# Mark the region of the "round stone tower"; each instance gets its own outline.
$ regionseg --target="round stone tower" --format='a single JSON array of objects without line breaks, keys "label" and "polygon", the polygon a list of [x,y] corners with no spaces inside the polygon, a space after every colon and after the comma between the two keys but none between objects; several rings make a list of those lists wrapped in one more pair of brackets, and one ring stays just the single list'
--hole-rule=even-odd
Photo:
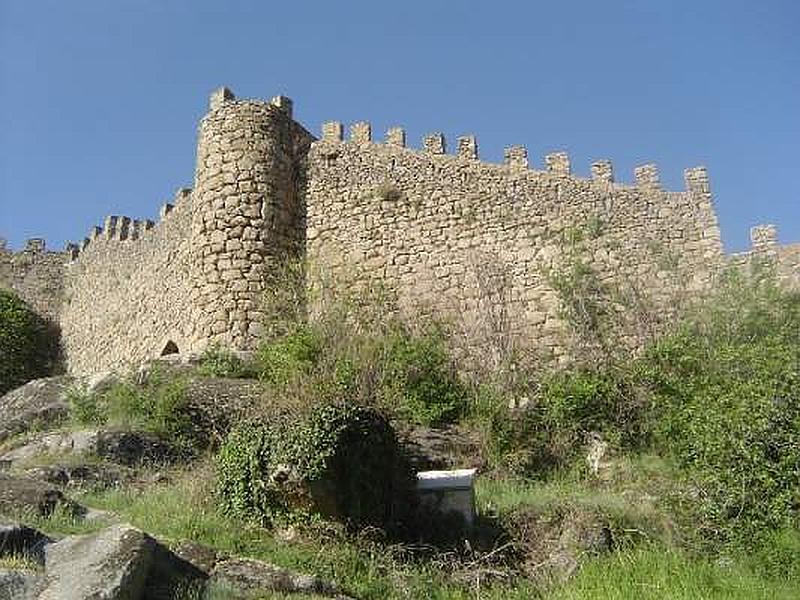
[{"label": "round stone tower", "polygon": [[193,291],[191,307],[196,351],[214,342],[235,350],[254,350],[263,327],[262,298],[266,283],[277,263],[302,251],[305,214],[303,191],[305,154],[314,138],[292,119],[290,99],[278,96],[269,102],[236,100],[228,89],[221,88],[212,94],[209,113],[202,119],[199,129],[195,183],[192,205],[192,267]]}]

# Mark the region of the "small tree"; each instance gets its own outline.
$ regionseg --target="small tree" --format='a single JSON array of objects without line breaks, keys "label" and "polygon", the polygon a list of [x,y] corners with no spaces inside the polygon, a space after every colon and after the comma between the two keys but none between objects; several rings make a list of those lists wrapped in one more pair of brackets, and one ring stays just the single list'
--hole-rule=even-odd
[{"label": "small tree", "polygon": [[54,335],[47,323],[41,318],[23,301],[11,291],[0,289],[0,395],[32,379],[46,375],[51,371],[55,358],[57,346]]}]

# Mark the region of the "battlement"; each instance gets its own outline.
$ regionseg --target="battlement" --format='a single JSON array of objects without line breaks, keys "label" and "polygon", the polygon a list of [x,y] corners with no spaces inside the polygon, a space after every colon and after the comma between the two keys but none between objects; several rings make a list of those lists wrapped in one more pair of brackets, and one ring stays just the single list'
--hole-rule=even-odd
[{"label": "battlement", "polygon": [[158,222],[148,219],[134,219],[128,216],[112,215],[106,216],[103,222],[103,226],[92,226],[85,238],[81,242],[66,241],[64,252],[71,262],[78,260],[83,253],[95,247],[102,242],[132,242],[149,239],[152,231],[167,219],[176,207],[181,207],[191,201],[192,188],[178,188],[171,203],[164,203],[160,210]]},{"label": "battlement", "polygon": [[[69,369],[77,373],[116,368],[161,354],[165,345],[183,352],[199,352],[215,342],[239,351],[254,348],[265,325],[262,299],[279,263],[287,257],[306,256],[309,287],[325,286],[314,272],[354,288],[376,281],[397,295],[399,310],[445,317],[461,328],[460,338],[476,346],[494,341],[486,315],[506,314],[510,336],[527,341],[557,359],[567,353],[560,302],[546,274],[564,266],[564,246],[579,233],[589,261],[602,280],[640,286],[664,312],[672,309],[669,294],[684,280],[699,292],[709,286],[716,268],[725,261],[706,168],[699,166],[684,170],[685,190],[671,193],[663,188],[658,167],[652,163],[639,164],[619,183],[610,159],[591,161],[586,177],[576,174],[572,157],[563,148],[536,158],[522,144],[505,147],[500,164],[481,159],[478,137],[467,133],[449,141],[441,131],[425,134],[415,147],[409,146],[405,128],[395,125],[379,136],[368,121],[324,123],[318,140],[293,118],[293,100],[279,95],[267,100],[240,98],[223,86],[209,96],[209,109],[199,126],[193,189],[182,188],[160,206],[156,220],[112,214],[90,228],[83,240],[67,242],[63,252],[48,252],[43,240],[33,237],[20,252],[11,252],[0,238],[0,283],[16,289],[60,322]],[[775,261],[790,275],[800,269],[800,245],[778,246],[776,227],[764,224],[751,230],[753,249],[742,257]]]},{"label": "battlement", "polygon": [[[469,161],[488,167],[503,167],[516,171],[528,171],[560,178],[567,177],[583,179],[574,175],[569,154],[564,151],[551,152],[543,157],[543,169],[536,169],[531,165],[526,147],[521,145],[505,147],[502,165],[480,160],[477,139],[474,135],[457,136],[455,143],[455,153],[449,153],[447,141],[443,133],[435,132],[423,135],[419,148],[408,147],[406,130],[397,126],[390,127],[381,140],[374,140],[372,125],[366,121],[355,122],[349,126],[349,136],[345,140],[345,125],[339,121],[329,121],[322,124],[319,144],[351,144],[363,147],[365,151],[382,148],[397,149],[448,159]],[[658,165],[651,162],[634,167],[631,183],[616,183],[613,162],[603,159],[592,162],[590,166],[590,179],[599,183],[625,188],[637,188],[652,192],[663,192]],[[684,175],[686,188],[682,191],[709,194],[708,176],[705,167],[699,166],[686,169]]]}]

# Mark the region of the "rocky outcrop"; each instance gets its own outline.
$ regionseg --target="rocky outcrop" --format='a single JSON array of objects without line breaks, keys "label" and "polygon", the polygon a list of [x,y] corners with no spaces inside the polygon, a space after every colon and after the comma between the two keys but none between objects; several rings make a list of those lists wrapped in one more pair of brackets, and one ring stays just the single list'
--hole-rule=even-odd
[{"label": "rocky outcrop", "polygon": [[18,434],[26,432],[36,428],[41,429],[53,426],[66,418],[69,412],[68,391],[75,380],[66,376],[59,376],[34,380],[7,393],[0,398],[0,442]]},{"label": "rocky outcrop", "polygon": [[227,598],[244,600],[264,597],[273,593],[324,596],[346,599],[336,585],[313,576],[296,573],[268,563],[246,558],[220,557],[214,549],[192,543],[184,543],[174,552],[141,530],[126,524],[117,524],[94,533],[66,537],[56,542],[32,528],[17,524],[0,524],[0,556],[12,555],[31,559],[31,565],[14,568],[0,569],[0,600],[171,600],[175,598],[204,598],[219,592]]},{"label": "rocky outcrop", "polygon": [[66,498],[60,490],[46,483],[32,479],[21,477],[14,477],[0,472],[0,514],[9,515],[16,515],[33,514],[39,516],[49,516],[59,507],[75,515],[85,514],[85,509],[76,503]]},{"label": "rocky outcrop", "polygon": [[33,438],[26,443],[1,455],[0,461],[10,467],[44,455],[66,455],[75,456],[83,454],[91,454],[117,464],[130,467],[145,464],[161,464],[171,462],[179,458],[181,454],[177,448],[155,434],[142,431],[131,431],[111,429],[106,430],[84,429],[86,430],[55,432],[41,435]]},{"label": "rocky outcrop", "polygon": [[264,593],[274,592],[288,594],[292,593],[303,594],[312,594],[335,597],[343,599],[348,597],[340,593],[336,586],[317,577],[295,573],[268,563],[246,558],[237,558],[218,562],[211,574],[210,584],[224,589],[236,598],[245,599],[263,597]]},{"label": "rocky outcrop", "polygon": [[88,598],[129,600],[171,598],[177,590],[202,589],[205,574],[177,557],[147,534],[129,525],[118,524],[93,534],[69,537],[47,547],[45,562],[45,585],[37,600],[84,600]]}]

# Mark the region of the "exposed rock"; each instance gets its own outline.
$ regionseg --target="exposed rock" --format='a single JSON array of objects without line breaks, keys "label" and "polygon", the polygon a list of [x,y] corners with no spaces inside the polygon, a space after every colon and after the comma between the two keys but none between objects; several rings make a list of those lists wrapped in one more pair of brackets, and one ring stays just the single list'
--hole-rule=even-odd
[{"label": "exposed rock", "polygon": [[432,428],[420,426],[409,428],[396,423],[399,438],[403,445],[414,469],[418,471],[433,470],[447,470],[459,468],[481,468],[485,462],[482,456],[480,441],[474,432],[457,426],[442,428]]},{"label": "exposed rock", "polygon": [[23,445],[13,449],[0,456],[0,460],[11,465],[46,454],[73,455],[92,453],[124,466],[134,466],[142,464],[159,464],[171,462],[181,457],[177,448],[153,433],[139,431],[105,430],[85,430],[49,433],[33,439]]},{"label": "exposed rock", "polygon": [[135,599],[142,598],[149,570],[153,561],[156,542],[141,531],[127,525],[116,525],[96,533],[78,536],[71,536],[47,547],[45,566],[46,585],[40,596],[40,600],[83,600],[88,598],[109,599]]},{"label": "exposed rock", "polygon": [[29,477],[63,487],[80,486],[103,487],[112,487],[132,479],[133,474],[126,468],[108,464],[91,464],[36,466],[25,470],[25,474]]},{"label": "exposed rock", "polygon": [[593,431],[588,434],[588,445],[586,459],[590,474],[595,476],[599,476],[602,470],[607,470],[608,464],[605,460],[608,449],[608,444],[599,433]]},{"label": "exposed rock", "polygon": [[58,432],[43,434],[28,441],[24,444],[7,452],[0,456],[0,460],[12,465],[17,462],[27,460],[45,454],[78,454],[94,452],[97,444],[98,431],[91,429],[85,430]]},{"label": "exposed rock", "polygon": [[176,547],[173,551],[175,555],[204,572],[210,573],[221,558],[219,552],[214,548],[190,541],[184,541]]},{"label": "exposed rock", "polygon": [[0,399],[0,442],[14,435],[20,434],[35,428],[46,428],[54,425],[66,418],[69,412],[67,393],[74,381],[70,376],[59,376],[34,380],[6,393]]},{"label": "exposed rock", "polygon": [[335,585],[315,577],[296,573],[268,563],[246,558],[237,558],[219,562],[212,572],[210,582],[215,585],[220,585],[240,593],[242,598],[249,598],[261,593],[268,592],[314,594],[344,598]]},{"label": "exposed rock", "polygon": [[54,540],[35,529],[19,523],[10,523],[0,522],[0,556],[20,556],[43,564],[45,547]]},{"label": "exposed rock", "polygon": [[155,434],[135,431],[100,431],[97,436],[95,451],[99,456],[125,466],[135,466],[141,464],[158,464],[171,462],[179,458],[180,454],[176,448]]},{"label": "exposed rock", "polygon": [[82,515],[86,510],[76,503],[66,498],[60,490],[46,483],[27,478],[10,476],[6,474],[0,473],[0,514],[13,515],[31,513],[42,516],[48,516],[59,506],[76,515]]},{"label": "exposed rock", "polygon": [[195,377],[190,380],[185,392],[185,399],[192,412],[192,421],[197,429],[203,433],[206,443],[213,446],[222,441],[233,423],[239,421],[251,408],[265,405],[264,390],[260,382],[254,380],[207,377]]},{"label": "exposed rock", "polygon": [[119,376],[111,371],[104,371],[82,378],[83,390],[88,395],[101,394],[107,391],[120,381]]},{"label": "exposed rock", "polygon": [[611,550],[613,543],[612,536],[605,519],[589,510],[572,509],[561,514],[545,514],[530,508],[522,507],[512,513],[506,520],[505,526],[517,551],[522,555],[522,567],[528,576],[536,579],[565,581],[576,571],[585,557],[604,553]]},{"label": "exposed rock", "polygon": [[96,533],[69,537],[47,547],[45,563],[45,587],[38,600],[83,600],[89,598],[98,599],[153,600],[172,598],[178,593],[190,590],[201,590],[206,576],[203,572],[176,556],[147,534],[129,525],[117,524]]},{"label": "exposed rock", "polygon": [[41,573],[32,570],[10,569],[0,569],[0,600],[34,600],[37,596],[43,581]]}]

